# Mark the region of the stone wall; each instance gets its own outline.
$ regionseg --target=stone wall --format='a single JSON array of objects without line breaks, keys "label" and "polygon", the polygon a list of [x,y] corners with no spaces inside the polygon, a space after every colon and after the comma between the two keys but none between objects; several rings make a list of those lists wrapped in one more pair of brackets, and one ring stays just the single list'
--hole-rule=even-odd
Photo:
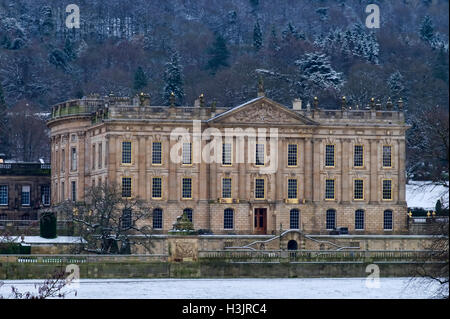
[{"label": "stone wall", "polygon": [[[368,263],[356,262],[337,263],[333,262],[305,263],[236,263],[232,264],[225,262],[187,262],[181,263],[147,262],[103,262],[80,264],[80,279],[95,278],[271,278],[289,278],[360,277],[366,277],[369,273],[365,271]],[[57,271],[64,271],[67,265],[20,263],[0,262],[0,280],[29,279],[39,279],[50,278]],[[417,264],[411,262],[397,263],[382,262],[384,263],[375,263],[380,269],[380,277],[408,277],[414,274]],[[429,263],[428,267],[433,266]]]},{"label": "stone wall", "polygon": [[[342,247],[349,249],[360,250],[425,250],[429,248],[434,237],[429,235],[393,235],[389,236],[379,235],[363,235],[359,236],[335,235],[304,235],[299,232],[291,232],[282,237],[281,244],[279,238],[268,241],[275,236],[263,235],[205,235],[181,237],[177,236],[162,235],[154,236],[149,239],[152,244],[151,254],[169,254],[169,243],[172,243],[172,248],[175,247],[174,240],[179,240],[187,239],[197,249],[201,251],[210,250],[218,250],[231,249],[228,247],[241,247],[246,245],[253,244],[249,247],[259,250],[286,250],[288,246],[288,242],[292,240],[296,241],[298,249],[307,250],[335,250]],[[141,254],[149,253],[141,247],[135,246],[131,252]]]}]

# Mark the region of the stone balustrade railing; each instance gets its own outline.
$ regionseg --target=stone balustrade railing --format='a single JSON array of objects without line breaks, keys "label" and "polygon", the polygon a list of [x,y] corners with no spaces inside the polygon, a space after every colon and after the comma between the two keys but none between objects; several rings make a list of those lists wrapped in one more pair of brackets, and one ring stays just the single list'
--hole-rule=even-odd
[{"label": "stone balustrade railing", "polygon": [[339,251],[307,250],[257,250],[253,251],[249,250],[221,250],[219,251],[199,251],[198,259],[210,259],[234,261],[251,261],[266,262],[271,261],[276,262],[282,260],[291,260],[308,262],[341,261],[420,261],[433,259],[433,256],[437,255],[436,252],[425,250],[343,250]]},{"label": "stone balustrade railing", "polygon": [[163,262],[167,261],[169,255],[161,254],[153,254],[151,255],[0,255],[0,263],[16,263],[61,264],[70,264],[99,263],[121,263],[128,262],[126,263],[135,262],[154,262],[158,261]]}]

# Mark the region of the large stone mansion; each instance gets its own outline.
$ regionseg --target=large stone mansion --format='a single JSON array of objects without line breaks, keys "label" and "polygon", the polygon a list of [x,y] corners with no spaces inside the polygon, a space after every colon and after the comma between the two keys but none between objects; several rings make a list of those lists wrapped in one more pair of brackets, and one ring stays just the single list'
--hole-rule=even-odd
[{"label": "large stone mansion", "polygon": [[[186,212],[197,229],[207,229],[217,234],[275,234],[281,229],[296,229],[309,234],[327,234],[336,227],[347,227],[350,234],[407,234],[407,208],[405,198],[405,132],[408,128],[404,121],[401,100],[395,107],[390,101],[385,105],[371,101],[367,107],[354,109],[348,107],[344,97],[338,110],[320,109],[317,98],[305,107],[300,100],[294,100],[292,109],[265,97],[261,89],[256,98],[234,108],[216,108],[214,104],[207,106],[202,96],[191,106],[152,106],[148,95],[142,94],[133,98],[91,96],[54,105],[48,125],[51,130],[51,198],[53,206],[66,199],[82,201],[90,186],[114,182],[120,186],[123,197],[138,197],[152,202],[153,214],[151,224],[154,230],[163,233],[171,229],[176,217]],[[229,131],[236,135],[227,136]],[[216,148],[208,148],[212,143]]]}]

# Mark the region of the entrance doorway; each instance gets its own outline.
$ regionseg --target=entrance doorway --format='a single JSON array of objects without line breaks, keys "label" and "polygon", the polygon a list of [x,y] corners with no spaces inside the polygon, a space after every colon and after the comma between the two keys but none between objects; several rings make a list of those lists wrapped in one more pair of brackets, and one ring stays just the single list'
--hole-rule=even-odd
[{"label": "entrance doorway", "polygon": [[254,229],[256,234],[266,234],[267,226],[267,209],[265,208],[255,208],[254,213]]},{"label": "entrance doorway", "polygon": [[290,250],[296,250],[298,249],[298,245],[296,241],[294,240],[290,240],[287,245],[287,249]]}]

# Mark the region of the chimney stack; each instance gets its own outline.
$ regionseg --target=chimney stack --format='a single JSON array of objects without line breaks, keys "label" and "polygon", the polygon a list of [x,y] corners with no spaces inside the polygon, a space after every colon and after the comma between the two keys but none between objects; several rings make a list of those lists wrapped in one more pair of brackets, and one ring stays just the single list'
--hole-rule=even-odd
[{"label": "chimney stack", "polygon": [[293,110],[302,110],[302,100],[298,98],[297,98],[293,100]]}]

